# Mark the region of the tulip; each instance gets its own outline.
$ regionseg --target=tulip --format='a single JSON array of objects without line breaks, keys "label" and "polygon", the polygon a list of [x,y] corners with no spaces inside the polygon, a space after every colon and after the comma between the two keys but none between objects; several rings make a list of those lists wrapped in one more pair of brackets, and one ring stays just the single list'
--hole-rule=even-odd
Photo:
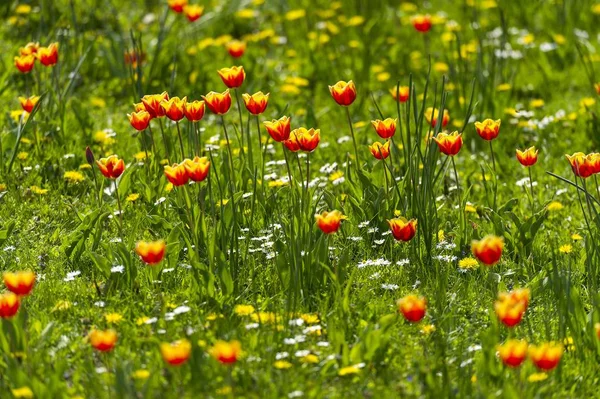
[{"label": "tulip", "polygon": [[352,104],[355,100],[357,95],[356,88],[354,83],[351,79],[349,82],[339,81],[334,85],[329,87],[330,92],[334,100],[340,105],[344,106],[348,106]]},{"label": "tulip", "polygon": [[20,48],[19,52],[21,56],[34,55],[35,55],[40,47],[39,43],[37,42],[30,42],[24,47]]},{"label": "tulip", "polygon": [[403,86],[397,87],[397,86],[390,89],[390,93],[395,100],[400,102],[402,103],[406,102],[409,98],[410,92],[410,88],[407,86]]},{"label": "tulip", "polygon": [[197,20],[202,16],[204,11],[204,7],[197,5],[187,5],[189,6],[185,6],[183,10],[187,18],[190,22],[193,22]]},{"label": "tulip", "polygon": [[593,174],[594,170],[591,157],[587,156],[581,152],[577,152],[570,156],[565,155],[571,165],[573,173],[578,177],[585,178],[589,177]]},{"label": "tulip", "polygon": [[268,104],[269,94],[268,92],[266,95],[260,91],[252,95],[246,93],[242,95],[245,105],[247,109],[251,114],[256,115],[262,114],[265,110]]},{"label": "tulip", "polygon": [[600,154],[598,153],[590,153],[592,154],[588,154],[589,163],[592,170],[592,174],[596,174],[600,173]]},{"label": "tulip", "polygon": [[194,101],[185,103],[184,112],[187,119],[192,122],[196,122],[200,121],[203,117],[205,113],[205,102],[200,100],[196,100]]},{"label": "tulip", "polygon": [[175,163],[172,166],[168,165],[164,165],[164,173],[170,183],[177,187],[185,184],[188,182],[189,178],[186,167],[183,162],[179,164]]},{"label": "tulip", "polygon": [[138,131],[142,131],[146,129],[149,125],[152,118],[149,112],[142,110],[143,111],[134,112],[127,115],[129,119],[131,126]]},{"label": "tulip", "polygon": [[402,313],[406,320],[414,323],[418,322],[424,318],[426,311],[426,299],[423,297],[418,297],[414,294],[410,294],[398,300],[397,304],[399,312]]},{"label": "tulip", "polygon": [[530,358],[536,367],[542,370],[547,371],[554,369],[560,361],[564,350],[562,344],[555,343],[549,342],[551,343],[543,343],[542,345],[536,346],[532,345],[529,349],[529,354]]},{"label": "tulip", "polygon": [[168,0],[168,5],[174,12],[178,13],[182,13],[187,5],[188,4],[188,0]]},{"label": "tulip", "polygon": [[498,295],[498,300],[502,301],[506,300],[514,302],[520,302],[524,304],[526,308],[529,304],[530,298],[530,290],[527,288],[519,288],[509,292],[500,292]]},{"label": "tulip", "polygon": [[230,342],[222,341],[217,341],[212,348],[210,348],[209,352],[212,357],[218,361],[223,364],[234,364],[240,358],[242,353],[241,349],[241,345],[239,341],[234,340]]},{"label": "tulip", "polygon": [[504,364],[510,367],[516,367],[520,366],[527,357],[528,347],[528,343],[523,340],[518,340],[512,339],[507,341],[503,344],[498,346],[498,353],[500,358]]},{"label": "tulip", "polygon": [[457,155],[463,145],[462,134],[461,132],[460,134],[456,131],[450,134],[443,132],[437,134],[433,139],[437,144],[441,152],[449,156]]},{"label": "tulip", "polygon": [[296,138],[300,150],[307,152],[311,152],[316,149],[320,141],[320,129],[316,129],[312,128],[307,130],[306,128],[300,127],[302,128],[295,129],[292,133]]},{"label": "tulip", "polygon": [[19,308],[20,304],[20,299],[15,293],[11,292],[8,292],[0,294],[0,318],[10,318],[14,316],[17,312]]},{"label": "tulip", "polygon": [[174,121],[178,121],[184,118],[185,114],[185,106],[187,102],[187,96],[182,99],[178,97],[172,97],[172,98],[161,101],[160,104],[164,111],[164,114],[170,119]]},{"label": "tulip", "polygon": [[[424,114],[424,115],[429,124],[430,123],[431,127],[435,128],[437,124],[439,114],[439,110],[437,109],[434,110],[432,107],[428,107],[430,108],[427,108]],[[446,127],[449,122],[450,118],[449,113],[447,109],[444,109],[441,126]]]},{"label": "tulip", "polygon": [[411,22],[414,28],[419,32],[425,33],[429,31],[431,29],[432,23],[430,15],[417,15],[411,18]]},{"label": "tulip", "polygon": [[50,66],[55,65],[58,61],[58,43],[53,43],[46,47],[40,47],[36,53],[37,59],[45,66]]},{"label": "tulip", "polygon": [[521,301],[517,301],[507,298],[503,299],[498,299],[494,304],[494,309],[496,314],[498,318],[502,323],[508,327],[513,327],[520,323],[522,319],[527,307],[525,303]]},{"label": "tulip", "polygon": [[22,73],[26,73],[30,72],[33,68],[35,63],[35,56],[33,55],[21,55],[23,56],[14,57],[14,63],[17,69]]},{"label": "tulip", "polygon": [[23,97],[19,97],[19,99],[21,106],[23,110],[29,113],[31,113],[37,104],[40,98],[39,96],[31,96],[27,98]]},{"label": "tulip", "polygon": [[243,83],[245,79],[246,75],[243,66],[234,66],[230,68],[223,68],[218,71],[218,75],[219,74],[224,84],[229,88],[235,88],[240,87]]},{"label": "tulip", "polygon": [[498,136],[500,128],[501,123],[501,119],[495,120],[490,119],[486,119],[482,122],[475,122],[474,124],[477,132],[479,136],[485,140],[489,141],[494,139]]},{"label": "tulip", "polygon": [[246,49],[246,43],[241,41],[235,40],[233,40],[227,44],[227,49],[229,53],[232,57],[237,58],[241,57],[244,53]]},{"label": "tulip", "polygon": [[384,120],[375,120],[371,122],[374,128],[379,136],[384,139],[388,139],[394,136],[396,129],[397,119],[388,118]]},{"label": "tulip", "polygon": [[165,115],[165,109],[161,105],[162,102],[170,99],[168,94],[165,90],[162,94],[145,95],[141,100],[145,107],[147,112],[154,118],[161,117]]},{"label": "tulip", "polygon": [[163,360],[167,363],[172,366],[178,366],[186,362],[189,358],[191,354],[192,344],[186,339],[181,339],[168,344],[164,342],[160,344],[160,350]]},{"label": "tulip", "polygon": [[[146,108],[146,107],[143,102],[140,101],[139,103],[135,103],[133,104],[134,108],[134,112],[147,111]],[[152,116],[151,117],[152,119]]]},{"label": "tulip", "polygon": [[281,142],[290,139],[291,117],[284,116],[277,120],[267,121],[263,122],[267,131],[273,140],[277,142]]},{"label": "tulip", "polygon": [[388,222],[392,234],[396,240],[406,242],[411,240],[415,236],[417,227],[417,220],[413,219],[409,220],[403,217],[389,219]]},{"label": "tulip", "polygon": [[537,162],[538,156],[538,150],[533,146],[523,151],[516,149],[516,155],[519,162],[525,167],[529,167],[533,165]]},{"label": "tulip", "polygon": [[124,161],[116,155],[112,155],[106,158],[102,158],[96,162],[101,172],[106,178],[113,179],[117,179],[123,172],[125,168]]},{"label": "tulip", "polygon": [[339,230],[342,220],[347,219],[339,210],[335,210],[330,212],[324,211],[323,213],[315,215],[317,225],[322,232],[326,234],[331,234],[336,232]]},{"label": "tulip", "polygon": [[156,241],[150,242],[141,241],[137,242],[135,249],[136,252],[142,261],[147,264],[152,266],[160,263],[163,259],[165,255],[166,247],[164,240],[160,240]]},{"label": "tulip", "polygon": [[487,266],[491,266],[497,263],[501,259],[502,251],[504,246],[504,242],[502,238],[492,235],[486,235],[482,240],[478,241],[473,241],[471,249],[474,256]]},{"label": "tulip", "polygon": [[207,157],[203,157],[201,158],[196,156],[193,160],[188,159],[184,160],[183,164],[185,168],[187,174],[190,179],[195,182],[200,182],[204,180],[208,175],[210,167],[210,163]]},{"label": "tulip", "polygon": [[89,337],[90,344],[97,350],[103,352],[107,352],[111,351],[114,347],[117,341],[118,337],[116,331],[112,330],[108,330],[104,331],[95,329],[90,332]]},{"label": "tulip", "polygon": [[223,115],[227,113],[231,106],[231,97],[228,89],[222,93],[218,93],[211,91],[206,96],[202,96],[205,101],[207,107],[214,113],[218,115]]},{"label": "tulip", "polygon": [[290,133],[289,137],[290,138],[282,142],[284,143],[284,144],[287,149],[293,152],[297,152],[300,151],[300,147],[296,133],[295,129],[294,131]]},{"label": "tulip", "polygon": [[16,272],[8,272],[4,273],[3,279],[5,285],[8,290],[20,296],[25,296],[29,295],[33,288],[35,284],[36,280],[36,273],[29,271],[20,271]]},{"label": "tulip", "polygon": [[374,142],[369,148],[372,154],[375,158],[380,160],[382,159],[386,159],[390,154],[390,142],[389,140],[382,144],[379,142]]},{"label": "tulip", "polygon": [[596,323],[595,326],[595,332],[598,339],[600,340],[600,323]]}]

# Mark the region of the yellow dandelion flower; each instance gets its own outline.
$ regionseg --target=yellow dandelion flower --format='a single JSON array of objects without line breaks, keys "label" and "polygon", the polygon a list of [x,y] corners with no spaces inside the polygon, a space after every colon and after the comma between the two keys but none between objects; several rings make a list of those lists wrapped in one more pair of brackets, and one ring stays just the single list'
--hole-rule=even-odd
[{"label": "yellow dandelion flower", "polygon": [[7,189],[7,185],[5,184],[0,184],[0,192],[6,191]]},{"label": "yellow dandelion flower", "polygon": [[58,311],[68,310],[71,306],[71,302],[64,300],[59,300],[55,305],[52,310],[53,312]]},{"label": "yellow dandelion flower", "polygon": [[142,316],[138,318],[137,317],[136,322],[135,320],[136,325],[140,326],[146,323],[150,318],[146,316]]},{"label": "yellow dandelion flower", "polygon": [[540,373],[535,373],[529,376],[527,379],[530,382],[539,382],[547,379],[549,375],[543,372],[542,372]]},{"label": "yellow dandelion flower", "polygon": [[364,17],[360,16],[357,15],[350,18],[346,21],[346,26],[352,27],[354,26],[358,26],[364,23],[365,20]]},{"label": "yellow dandelion flower", "polygon": [[20,387],[22,388],[12,389],[11,391],[13,396],[16,398],[26,399],[30,399],[34,397],[33,391],[28,387]]},{"label": "yellow dandelion flower", "polygon": [[251,305],[237,304],[239,305],[235,305],[234,309],[234,313],[239,316],[248,316],[255,312],[255,308]]},{"label": "yellow dandelion flower", "polygon": [[547,206],[547,210],[550,211],[559,211],[559,210],[563,209],[563,206],[560,202],[556,201],[551,201]]},{"label": "yellow dandelion flower", "polygon": [[[134,158],[138,161],[142,161],[146,159],[146,153],[145,151],[141,151],[134,154]],[[151,153],[148,153],[148,157],[152,156],[151,155]]]},{"label": "yellow dandelion flower", "polygon": [[284,17],[285,19],[289,21],[293,21],[298,19],[303,18],[306,16],[306,10],[304,9],[295,9],[297,10],[292,10],[286,13]]},{"label": "yellow dandelion flower", "polygon": [[353,375],[360,373],[360,368],[355,365],[351,366],[349,366],[341,368],[338,372],[339,377],[340,376]]},{"label": "yellow dandelion flower", "polygon": [[334,172],[329,176],[329,180],[331,181],[334,181],[339,179],[343,177],[344,175],[344,173],[340,170]]},{"label": "yellow dandelion flower", "polygon": [[301,363],[310,364],[314,364],[319,362],[319,357],[313,354],[309,354],[299,359]]},{"label": "yellow dandelion flower", "polygon": [[580,234],[576,233],[574,233],[571,237],[572,240],[577,241],[582,240],[583,238]]},{"label": "yellow dandelion flower", "polygon": [[572,252],[572,245],[568,244],[564,244],[559,247],[559,252],[562,253],[568,254]]},{"label": "yellow dandelion flower", "polygon": [[79,170],[83,170],[92,169],[92,166],[90,164],[84,163],[86,164],[82,164],[79,166]]},{"label": "yellow dandelion flower", "polygon": [[467,257],[460,260],[459,260],[458,264],[459,268],[464,270],[468,270],[476,268],[478,264],[477,260],[471,257]]},{"label": "yellow dandelion flower", "polygon": [[133,202],[140,198],[140,194],[136,193],[132,193],[128,195],[126,199],[127,202]]},{"label": "yellow dandelion flower", "polygon": [[36,185],[30,187],[30,191],[34,193],[34,194],[43,195],[47,194],[49,190],[50,189],[43,189],[38,186],[34,186]]},{"label": "yellow dandelion flower", "polygon": [[102,98],[93,96],[93,97],[90,98],[90,104],[98,108],[105,108],[107,104],[106,105],[106,101]]},{"label": "yellow dandelion flower", "polygon": [[235,15],[239,18],[242,19],[251,19],[255,17],[256,15],[255,11],[251,9],[242,9],[238,11],[237,11]]},{"label": "yellow dandelion flower", "polygon": [[318,315],[316,314],[308,314],[304,313],[306,314],[301,314],[300,317],[306,324],[311,325],[318,324],[320,321],[320,319]]},{"label": "yellow dandelion flower", "polygon": [[530,106],[533,108],[542,108],[545,104],[544,100],[542,99],[534,99],[530,102]]},{"label": "yellow dandelion flower", "polygon": [[281,370],[284,369],[288,369],[292,367],[292,363],[289,362],[284,360],[278,360],[273,363],[273,367],[274,367]]},{"label": "yellow dandelion flower", "polygon": [[77,171],[67,171],[63,174],[65,175],[62,177],[70,183],[78,183],[82,182],[85,178],[83,174],[81,172]]},{"label": "yellow dandelion flower", "polygon": [[27,160],[29,154],[27,153],[29,152],[19,152],[17,155],[17,159],[21,160],[19,161],[23,161]]},{"label": "yellow dandelion flower", "polygon": [[107,323],[112,324],[118,324],[121,320],[122,322],[123,317],[121,314],[115,313],[108,313],[110,314],[105,314],[105,319]]},{"label": "yellow dandelion flower", "polygon": [[507,83],[503,83],[496,86],[496,91],[501,92],[503,92],[511,90],[512,87],[511,84]]},{"label": "yellow dandelion flower", "polygon": [[25,15],[30,13],[32,9],[32,8],[30,5],[26,4],[19,4],[15,10],[15,12],[16,14]]},{"label": "yellow dandelion flower", "polygon": [[174,188],[174,185],[173,184],[169,182],[165,187],[165,191],[167,192],[171,192]]},{"label": "yellow dandelion flower", "polygon": [[141,369],[134,371],[132,374],[132,378],[138,380],[144,380],[149,378],[150,376],[150,372],[146,369]]},{"label": "yellow dandelion flower", "polygon": [[428,335],[435,331],[436,329],[435,325],[431,324],[427,325],[425,325],[421,328],[421,332],[426,335]]}]

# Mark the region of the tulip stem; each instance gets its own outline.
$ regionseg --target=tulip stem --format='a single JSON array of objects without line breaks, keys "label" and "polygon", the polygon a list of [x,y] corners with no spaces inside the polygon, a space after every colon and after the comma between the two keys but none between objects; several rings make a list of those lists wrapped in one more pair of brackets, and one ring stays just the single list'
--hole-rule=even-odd
[{"label": "tulip stem", "polygon": [[221,119],[224,133],[226,140],[228,151],[230,163],[231,171],[231,184],[229,184],[232,203],[232,205],[235,209],[233,201],[234,201],[233,197],[236,185],[235,178],[235,172],[230,142],[226,126],[225,120],[223,115],[221,115]]},{"label": "tulip stem", "polygon": [[305,189],[306,195],[306,208],[307,212],[309,209],[309,205],[308,207],[309,201],[309,191],[310,171],[310,152],[307,153],[306,168],[306,191]]},{"label": "tulip stem", "polygon": [[460,197],[460,185],[459,178],[456,167],[454,158],[455,157],[451,156],[451,161],[452,163],[455,176],[455,178],[457,186],[457,192],[459,192],[459,199]]},{"label": "tulip stem", "polygon": [[119,222],[120,220],[119,227],[121,238],[122,242],[123,240],[123,215],[118,186],[118,182],[115,178],[115,192],[117,199],[118,206],[119,212]]},{"label": "tulip stem", "polygon": [[[236,98],[236,100],[238,111],[240,122],[241,139],[242,141],[241,146],[243,149],[243,138],[244,134],[243,123],[243,119],[241,105],[239,97],[238,89],[236,87],[234,90]],[[250,132],[248,129],[248,145],[250,146],[251,141],[250,140]]]},{"label": "tulip stem", "polygon": [[535,200],[534,193],[532,176],[531,167],[528,167],[529,178],[530,188],[532,200],[532,212],[535,213]]},{"label": "tulip stem", "polygon": [[357,170],[358,168],[359,163],[360,164],[358,152],[358,149],[356,141],[350,113],[349,108],[350,107],[345,107],[346,109],[348,121],[352,138],[355,152],[356,164]]},{"label": "tulip stem", "polygon": [[147,174],[148,177],[150,173],[149,167],[149,163],[148,146],[146,140],[145,134],[145,130],[144,130],[140,132],[142,140],[143,150],[144,148],[145,156],[144,163]]},{"label": "tulip stem", "polygon": [[161,133],[165,149],[165,153],[166,157],[168,163],[170,163],[170,157],[169,153],[167,140],[165,135],[164,128],[162,122],[162,121],[159,117],[159,124],[161,131]]},{"label": "tulip stem", "polygon": [[155,161],[156,159],[157,154],[156,151],[155,142],[153,136],[153,134],[150,123],[148,125],[148,129],[151,143],[152,151]]},{"label": "tulip stem", "polygon": [[183,142],[179,124],[179,121],[176,121],[176,124],[178,135],[180,146],[181,154],[181,158],[182,160],[185,159],[185,154]]},{"label": "tulip stem", "polygon": [[294,187],[292,185],[292,176],[287,154],[285,145],[284,145],[282,141],[282,147],[284,154],[287,170],[290,188],[292,191]]},{"label": "tulip stem", "polygon": [[[260,128],[259,117],[260,116],[256,115],[256,123],[258,135],[259,143],[259,149],[263,148],[262,147],[262,137]],[[264,179],[264,158],[265,154],[261,150],[261,179]],[[249,148],[251,148],[251,144],[250,137],[249,138],[248,144]],[[266,144],[265,142],[265,152],[266,150],[267,142]],[[251,161],[252,163],[252,158]]]}]

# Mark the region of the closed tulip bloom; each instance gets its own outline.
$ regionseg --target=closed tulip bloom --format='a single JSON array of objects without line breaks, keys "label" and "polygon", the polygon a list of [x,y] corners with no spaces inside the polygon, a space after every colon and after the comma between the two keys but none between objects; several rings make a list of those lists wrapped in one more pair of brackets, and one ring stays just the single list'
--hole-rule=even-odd
[{"label": "closed tulip bloom", "polygon": [[246,43],[241,41],[235,40],[233,40],[227,44],[227,49],[229,53],[232,57],[237,58],[241,57],[245,52],[246,48]]},{"label": "closed tulip bloom", "polygon": [[188,159],[184,160],[183,164],[186,170],[188,176],[192,181],[196,182],[200,182],[206,179],[209,173],[210,163],[207,157],[203,157],[201,158],[196,156],[193,160]]},{"label": "closed tulip bloom", "polygon": [[138,131],[142,131],[146,129],[149,125],[152,118],[150,114],[147,111],[143,110],[142,111],[134,112],[127,115],[129,119],[131,126]]},{"label": "closed tulip bloom", "polygon": [[560,363],[564,348],[560,343],[554,343],[550,342],[537,346],[532,345],[529,349],[529,355],[531,360],[537,368],[545,371],[549,371],[555,368]]},{"label": "closed tulip bloom", "polygon": [[463,144],[462,135],[456,131],[450,134],[443,132],[437,134],[433,139],[437,144],[441,152],[446,155],[451,156],[458,154]]},{"label": "closed tulip bloom", "polygon": [[[135,103],[133,104],[134,108],[134,112],[146,111],[147,113],[146,107],[143,102],[140,101],[139,103]],[[151,117],[152,119],[152,116]]]},{"label": "closed tulip bloom", "polygon": [[251,95],[246,93],[242,95],[245,105],[247,109],[251,114],[256,115],[262,114],[265,110],[268,104],[269,94],[270,93],[264,94],[260,91]]},{"label": "closed tulip bloom", "polygon": [[339,210],[335,210],[330,212],[324,211],[323,213],[315,215],[316,223],[319,228],[323,233],[328,234],[336,233],[340,229],[341,221],[346,218]]},{"label": "closed tulip bloom", "polygon": [[31,55],[35,55],[40,47],[39,43],[37,42],[30,42],[25,46],[21,48],[20,48],[19,52],[21,56]]},{"label": "closed tulip bloom", "polygon": [[187,5],[189,6],[185,6],[183,10],[187,18],[190,22],[193,22],[197,20],[202,16],[204,11],[204,7],[197,5]]},{"label": "closed tulip bloom", "polygon": [[372,120],[372,125],[379,136],[384,139],[388,139],[394,136],[396,129],[397,119],[389,118],[383,120]]},{"label": "closed tulip bloom", "polygon": [[292,133],[294,134],[297,140],[300,150],[307,152],[311,152],[315,150],[320,142],[320,129],[316,129],[312,128],[307,130],[307,129],[302,127],[302,128],[295,129]]},{"label": "closed tulip bloom", "polygon": [[[438,108],[434,109],[432,107],[428,107],[425,112],[424,115],[426,119],[431,126],[435,128],[438,122],[439,110],[437,109]],[[447,109],[444,109],[441,125],[442,127],[446,127],[450,120],[450,118],[449,113]]]},{"label": "closed tulip bloom", "polygon": [[398,310],[404,316],[407,321],[415,323],[418,322],[424,318],[426,311],[426,299],[423,297],[419,297],[413,294],[411,294],[402,298],[397,302]]},{"label": "closed tulip bloom", "polygon": [[90,332],[89,336],[89,340],[92,347],[99,351],[104,352],[108,352],[112,350],[116,344],[118,337],[117,333],[113,330],[108,330],[104,331],[95,329]]},{"label": "closed tulip bloom", "polygon": [[104,176],[111,179],[117,179],[123,172],[125,168],[124,161],[116,155],[112,155],[106,158],[102,158],[95,162]]},{"label": "closed tulip bloom", "polygon": [[215,343],[213,347],[209,351],[210,355],[221,363],[226,365],[233,364],[240,358],[242,353],[241,348],[240,342],[235,340],[230,342],[222,341],[220,340]]},{"label": "closed tulip bloom", "polygon": [[600,340],[600,323],[596,323],[595,326],[595,332],[598,339]]},{"label": "closed tulip bloom", "polygon": [[296,152],[300,151],[300,147],[296,133],[296,131],[292,131],[294,132],[291,132],[288,139],[284,141],[283,142],[286,148],[292,152]]},{"label": "closed tulip bloom", "polygon": [[507,300],[514,302],[520,302],[524,304],[527,309],[530,299],[530,290],[527,288],[518,288],[520,289],[515,289],[509,292],[502,292],[498,293],[498,300],[502,301]]},{"label": "closed tulip bloom", "polygon": [[165,90],[162,94],[145,95],[141,100],[145,107],[147,112],[154,118],[161,117],[165,115],[165,109],[161,105],[162,102],[170,99],[168,94]]},{"label": "closed tulip bloom", "polygon": [[23,110],[29,113],[31,113],[37,104],[40,98],[39,96],[31,96],[27,98],[23,97],[19,97],[19,99],[21,106]]},{"label": "closed tulip bloom", "polygon": [[277,142],[281,142],[290,139],[291,117],[284,116],[277,120],[267,121],[263,122],[267,131],[273,140]]},{"label": "closed tulip bloom", "polygon": [[528,167],[532,166],[537,162],[538,158],[538,150],[533,146],[523,151],[516,149],[516,155],[518,160],[523,166]]},{"label": "closed tulip bloom", "polygon": [[243,66],[232,66],[234,67],[220,69],[218,72],[224,84],[229,88],[235,88],[240,87],[243,83],[245,79],[246,75]]},{"label": "closed tulip bloom", "polygon": [[20,299],[15,293],[11,292],[7,292],[0,295],[0,318],[10,318],[14,316],[17,312],[19,308],[20,304]]},{"label": "closed tulip bloom", "polygon": [[581,152],[577,152],[572,155],[565,155],[569,162],[572,168],[574,174],[579,177],[586,178],[590,176],[594,173],[594,169],[592,163],[592,159],[588,156]]},{"label": "closed tulip bloom", "polygon": [[189,358],[191,354],[192,344],[186,339],[181,339],[168,344],[164,342],[160,344],[160,350],[163,360],[167,363],[172,366],[178,366],[184,364]]},{"label": "closed tulip bloom", "polygon": [[36,276],[34,272],[28,271],[20,271],[16,272],[8,272],[4,273],[3,277],[4,283],[7,289],[12,292],[20,296],[25,296],[29,295],[33,288],[35,284],[36,280]]},{"label": "closed tulip bloom", "polygon": [[206,96],[202,96],[205,101],[207,107],[214,113],[218,115],[222,115],[227,113],[231,106],[231,96],[228,89],[222,93],[219,93],[211,91]]},{"label": "closed tulip bloom", "polygon": [[182,99],[178,97],[172,97],[172,98],[164,100],[159,104],[163,109],[166,117],[174,121],[178,121],[184,118],[185,114],[185,106],[187,102],[187,96]]},{"label": "closed tulip bloom", "polygon": [[396,86],[389,90],[391,95],[395,100],[400,102],[402,103],[406,102],[409,98],[410,92],[410,88],[407,86],[400,86],[399,88]]},{"label": "closed tulip bloom", "polygon": [[417,15],[411,18],[411,22],[414,28],[419,32],[425,33],[429,31],[431,29],[432,25],[431,16],[429,15]]},{"label": "closed tulip bloom", "polygon": [[155,265],[160,263],[163,259],[165,255],[166,247],[164,240],[160,240],[156,241],[150,242],[141,241],[137,242],[135,250],[138,255],[143,262],[149,265]]},{"label": "closed tulip bloom", "polygon": [[600,173],[600,154],[598,153],[590,153],[592,154],[588,154],[587,159],[588,157],[589,162],[592,172],[592,174],[596,174]]},{"label": "closed tulip bloom", "polygon": [[403,217],[399,217],[388,220],[388,223],[393,236],[396,240],[406,242],[411,240],[415,236],[417,227],[417,220],[413,219],[409,220]]},{"label": "closed tulip bloom", "polygon": [[339,81],[334,85],[329,87],[330,92],[334,100],[340,105],[344,106],[348,106],[352,104],[355,100],[357,95],[356,88],[354,83],[351,79],[349,82]]},{"label": "closed tulip bloom", "polygon": [[477,132],[479,136],[485,140],[490,141],[494,139],[498,136],[500,128],[501,123],[501,119],[495,120],[490,119],[486,119],[482,122],[475,122],[474,124]]},{"label": "closed tulip bloom", "polygon": [[175,163],[172,166],[168,165],[164,165],[164,173],[170,183],[177,187],[185,184],[188,182],[189,178],[186,167],[183,162],[179,164]]},{"label": "closed tulip bloom", "polygon": [[46,47],[40,47],[36,53],[37,59],[45,66],[50,66],[55,65],[58,61],[58,43],[53,43]]},{"label": "closed tulip bloom", "polygon": [[481,240],[477,241],[473,241],[471,248],[474,256],[480,261],[486,265],[490,266],[495,264],[501,259],[502,252],[504,245],[504,241],[502,238],[492,235],[487,235]]},{"label": "closed tulip bloom", "polygon": [[375,142],[371,145],[369,147],[370,151],[375,158],[380,160],[382,159],[386,159],[390,154],[390,142],[389,140],[382,144],[379,142]]},{"label": "closed tulip bloom", "polygon": [[504,364],[510,367],[516,367],[520,366],[527,357],[528,349],[528,343],[523,340],[510,339],[501,345],[498,346],[498,354],[500,358]]},{"label": "closed tulip bloom", "polygon": [[200,100],[196,100],[192,102],[186,102],[184,110],[185,116],[188,120],[192,122],[196,122],[200,121],[203,117],[205,113],[205,102]]},{"label": "closed tulip bloom", "polygon": [[184,7],[188,5],[188,0],[168,0],[168,5],[173,11],[177,13],[181,13],[184,11]]},{"label": "closed tulip bloom", "polygon": [[26,73],[30,72],[33,68],[35,63],[35,56],[33,55],[23,55],[25,56],[20,56],[14,57],[14,64],[18,70],[22,73]]},{"label": "closed tulip bloom", "polygon": [[494,309],[498,318],[502,323],[508,327],[513,327],[520,323],[522,319],[527,307],[524,303],[520,301],[516,301],[509,299],[498,299],[494,304]]}]

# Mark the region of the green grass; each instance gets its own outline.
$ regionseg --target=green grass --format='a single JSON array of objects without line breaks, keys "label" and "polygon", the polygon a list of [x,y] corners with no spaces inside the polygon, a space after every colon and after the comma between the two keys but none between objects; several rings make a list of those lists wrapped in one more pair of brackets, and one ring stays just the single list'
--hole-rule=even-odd
[{"label": "green grass", "polygon": [[[237,398],[556,397],[595,397],[600,373],[600,341],[593,326],[600,321],[600,243],[597,178],[576,179],[564,154],[599,150],[598,98],[595,90],[600,12],[591,0],[524,2],[518,0],[410,3],[388,0],[360,1],[204,1],[204,16],[192,23],[160,1],[31,0],[0,4],[0,91],[4,117],[0,133],[0,263],[3,271],[33,270],[38,282],[13,319],[1,319],[0,345],[0,397],[28,397],[26,387],[38,398],[110,398],[233,397]],[[212,160],[208,180],[188,186],[170,188],[163,172],[164,130],[171,162],[182,162],[177,127],[165,118],[151,121],[151,132],[137,133],[126,118],[143,96],[162,92],[196,101],[209,92],[226,90],[216,70],[242,64],[248,76],[239,90],[241,114],[233,90],[231,110],[221,118],[208,110],[198,125],[203,154]],[[261,122],[290,115],[293,127],[319,128],[322,138],[314,153],[292,153],[273,140],[260,143],[256,118],[244,109],[241,93],[270,92],[268,108],[258,119],[263,141],[269,136]],[[543,375],[528,359],[516,370],[504,366],[496,354],[497,345],[512,337],[534,344],[553,341],[566,344],[559,367]],[[531,301],[520,325],[506,328],[493,312],[497,293],[522,287],[531,289]],[[29,41],[59,44],[59,62],[47,69],[37,61],[32,73],[20,74],[12,60]],[[504,238],[502,261],[493,266],[459,267],[459,261],[471,256],[471,242],[490,233]],[[372,156],[367,146],[380,140],[369,121],[400,117],[391,156],[383,163]],[[97,159],[116,153],[127,165],[117,182],[122,208],[122,228],[113,184],[85,159],[88,145]],[[463,132],[464,145],[455,158],[458,188],[452,163],[428,137],[443,130]],[[357,100],[348,108],[359,159],[358,164],[346,110],[332,99],[327,86],[352,79],[357,87]],[[396,301],[409,293],[427,297],[427,313],[420,323],[408,323],[398,312]],[[185,338],[193,344],[189,360],[177,368],[164,363],[158,345]],[[135,253],[136,242],[162,239],[167,242],[166,258],[157,266],[146,266]],[[233,365],[222,365],[208,353],[217,340],[240,341],[244,355]],[[398,215],[418,220],[417,235],[407,243],[394,241],[386,221]],[[495,170],[488,144],[475,133],[474,120],[502,119],[499,137],[493,141]],[[336,209],[347,216],[338,232],[327,236],[316,227],[314,214]],[[89,345],[90,330],[116,329],[119,338],[113,351],[101,353]],[[531,196],[527,170],[516,161],[515,149],[539,148],[539,161],[530,169],[535,185]],[[429,126],[423,114],[428,107],[447,109],[451,117],[447,128]],[[432,14],[435,24],[427,34],[416,32],[409,20],[415,14]],[[184,119],[180,125],[186,158],[194,154],[194,127]],[[27,119],[21,116],[18,96],[42,95],[39,105]],[[225,46],[232,38],[248,42],[243,57],[232,59]],[[412,87],[410,102],[398,105],[389,93],[399,85]],[[125,62],[126,51],[146,54],[136,66]],[[252,315],[240,315],[235,305],[253,305]],[[82,173],[78,182],[64,178],[69,171]],[[144,164],[145,149],[154,154]],[[226,145],[223,122],[231,145]]]}]

